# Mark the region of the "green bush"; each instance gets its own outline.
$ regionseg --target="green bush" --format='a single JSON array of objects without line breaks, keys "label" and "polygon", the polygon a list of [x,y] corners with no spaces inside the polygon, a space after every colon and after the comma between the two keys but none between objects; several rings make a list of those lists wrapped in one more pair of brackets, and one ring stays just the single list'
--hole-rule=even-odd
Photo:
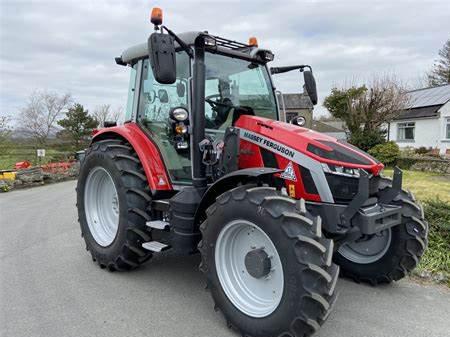
[{"label": "green bush", "polygon": [[365,151],[367,151],[377,145],[385,142],[385,132],[380,130],[376,130],[366,131],[360,130],[351,134],[349,139],[349,143]]},{"label": "green bush", "polygon": [[370,154],[386,165],[389,166],[396,164],[400,154],[399,146],[394,142],[390,141],[385,143],[376,145],[368,151],[369,153]]},{"label": "green bush", "polygon": [[429,240],[428,247],[422,259],[419,267],[434,273],[443,273],[447,278],[448,285],[450,286],[450,204],[438,199],[429,199],[424,202],[424,207],[425,217],[429,224],[429,231],[428,238]]}]

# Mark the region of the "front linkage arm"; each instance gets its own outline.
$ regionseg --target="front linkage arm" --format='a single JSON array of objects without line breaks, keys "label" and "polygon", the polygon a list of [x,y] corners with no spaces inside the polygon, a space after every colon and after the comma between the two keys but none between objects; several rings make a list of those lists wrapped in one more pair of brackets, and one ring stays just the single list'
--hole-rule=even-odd
[{"label": "front linkage arm", "polygon": [[401,207],[390,203],[401,193],[402,181],[402,172],[397,166],[394,170],[394,178],[391,186],[386,187],[379,191],[377,196],[371,197],[369,191],[369,175],[365,170],[360,170],[360,176],[358,186],[358,191],[352,200],[348,205],[308,202],[308,208],[313,214],[322,216],[324,228],[330,235],[335,236],[336,244],[336,249],[341,244],[348,241],[352,241],[352,238],[359,237],[364,234],[371,235],[401,223]]},{"label": "front linkage arm", "polygon": [[392,187],[390,188],[386,188],[380,191],[379,193],[380,197],[379,198],[379,202],[383,204],[387,204],[391,202],[394,198],[398,196],[402,189],[402,170],[395,166],[394,171],[392,183]]},{"label": "front linkage arm", "polygon": [[379,191],[378,198],[369,198],[369,174],[363,170],[359,170],[360,174],[358,192],[350,203],[340,215],[341,225],[343,228],[357,227],[362,234],[375,234],[385,229],[396,225],[401,222],[401,218],[400,207],[389,204],[401,193],[402,183],[402,172],[398,167],[394,167],[394,175],[391,187],[387,187]]},{"label": "front linkage arm", "polygon": [[362,206],[368,201],[369,197],[369,176],[367,172],[363,169],[359,169],[359,176],[360,174],[358,185],[358,191],[357,193],[348,206],[340,215],[341,225],[344,227],[349,227],[351,220]]}]

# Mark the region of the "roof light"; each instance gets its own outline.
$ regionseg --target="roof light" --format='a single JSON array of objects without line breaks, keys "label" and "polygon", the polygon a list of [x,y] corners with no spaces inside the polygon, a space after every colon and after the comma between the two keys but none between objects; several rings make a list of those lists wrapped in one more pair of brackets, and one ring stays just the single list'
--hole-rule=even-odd
[{"label": "roof light", "polygon": [[152,10],[151,15],[151,23],[153,23],[155,25],[161,25],[163,21],[163,16],[162,9],[158,7],[154,7]]},{"label": "roof light", "polygon": [[248,45],[254,47],[258,47],[258,42],[256,37],[250,37],[248,41]]}]

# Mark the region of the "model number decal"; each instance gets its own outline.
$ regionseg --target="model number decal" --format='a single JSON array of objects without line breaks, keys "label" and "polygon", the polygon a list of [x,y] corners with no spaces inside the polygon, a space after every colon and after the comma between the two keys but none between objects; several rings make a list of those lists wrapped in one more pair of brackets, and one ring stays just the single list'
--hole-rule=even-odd
[{"label": "model number decal", "polygon": [[266,138],[261,137],[255,134],[250,133],[246,131],[244,131],[243,138],[246,138],[256,143],[265,145],[265,146],[270,148],[277,152],[284,154],[291,158],[294,158],[295,154],[295,152],[288,148],[278,143],[273,142]]}]

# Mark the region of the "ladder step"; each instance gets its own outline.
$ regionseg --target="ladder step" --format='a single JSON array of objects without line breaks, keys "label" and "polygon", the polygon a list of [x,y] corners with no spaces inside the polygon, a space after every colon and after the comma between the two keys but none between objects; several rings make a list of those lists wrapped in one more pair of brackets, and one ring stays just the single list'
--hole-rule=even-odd
[{"label": "ladder step", "polygon": [[155,220],[157,221],[150,221],[146,222],[146,226],[156,229],[163,230],[169,229],[170,225],[168,222],[160,220]]},{"label": "ladder step", "polygon": [[170,246],[160,242],[156,241],[149,241],[151,242],[146,242],[142,244],[142,247],[150,251],[155,252],[161,252],[170,248]]}]

